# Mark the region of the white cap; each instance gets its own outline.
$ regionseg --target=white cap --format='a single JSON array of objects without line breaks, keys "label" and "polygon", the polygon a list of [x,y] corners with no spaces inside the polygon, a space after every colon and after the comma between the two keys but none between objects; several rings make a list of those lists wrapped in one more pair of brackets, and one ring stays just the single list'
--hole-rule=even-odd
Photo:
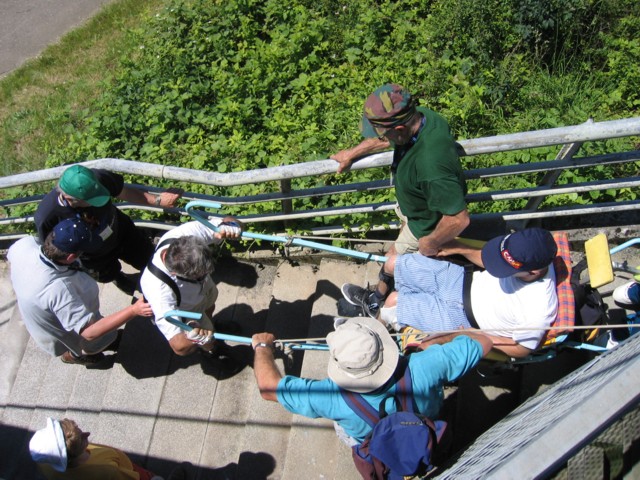
[{"label": "white cap", "polygon": [[34,461],[40,463],[46,463],[50,465],[57,471],[64,472],[67,467],[67,453],[64,435],[60,423],[52,418],[47,418],[47,426],[35,432],[29,444],[30,454]]}]

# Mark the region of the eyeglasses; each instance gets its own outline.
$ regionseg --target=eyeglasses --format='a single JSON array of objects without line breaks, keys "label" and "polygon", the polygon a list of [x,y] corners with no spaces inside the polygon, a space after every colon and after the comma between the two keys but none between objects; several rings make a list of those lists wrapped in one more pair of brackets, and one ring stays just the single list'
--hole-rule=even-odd
[{"label": "eyeglasses", "polygon": [[69,207],[73,208],[77,208],[90,207],[91,205],[87,202],[81,199],[78,199],[69,195],[62,193],[61,195],[63,203],[66,203]]}]

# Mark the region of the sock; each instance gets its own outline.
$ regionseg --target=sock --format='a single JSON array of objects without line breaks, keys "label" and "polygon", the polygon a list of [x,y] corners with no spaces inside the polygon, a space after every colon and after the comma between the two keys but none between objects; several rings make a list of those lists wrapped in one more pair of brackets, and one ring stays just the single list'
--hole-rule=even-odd
[{"label": "sock", "polygon": [[382,304],[386,296],[386,295],[380,293],[378,289],[376,289],[372,294],[370,297],[370,301],[373,303],[377,303],[378,305]]},{"label": "sock", "polygon": [[396,306],[391,307],[382,307],[380,310],[380,319],[387,328],[391,328],[397,331],[399,331],[400,328],[397,322]]}]

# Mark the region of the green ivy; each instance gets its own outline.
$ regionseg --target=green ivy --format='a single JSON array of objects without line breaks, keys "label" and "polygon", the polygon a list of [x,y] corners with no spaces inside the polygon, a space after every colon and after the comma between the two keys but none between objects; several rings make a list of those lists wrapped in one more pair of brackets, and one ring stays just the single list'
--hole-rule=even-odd
[{"label": "green ivy", "polygon": [[[363,101],[376,86],[389,81],[403,84],[417,95],[421,103],[443,113],[460,139],[580,123],[592,116],[598,120],[636,115],[640,85],[640,6],[633,0],[488,0],[480,3],[473,0],[362,0],[355,2],[328,0],[171,0],[165,10],[131,33],[139,47],[125,56],[101,98],[74,121],[64,145],[52,152],[51,165],[102,157],[116,157],[225,173],[321,159],[360,140],[357,128]],[[558,149],[540,149],[535,152],[514,152],[462,159],[466,169],[552,159]],[[293,208],[324,208],[362,202],[393,201],[393,191],[351,193],[343,198],[296,200]],[[238,196],[276,191],[279,185],[273,184],[233,187],[189,186],[190,190],[215,195]],[[537,177],[501,178],[488,182],[472,181],[472,192],[536,186]],[[277,201],[228,209],[257,215],[279,209]],[[350,182],[386,178],[385,171],[362,171],[349,174]],[[375,216],[353,215],[350,224],[391,220],[392,213]],[[294,180],[294,188],[308,188],[320,185],[315,177]],[[505,203],[472,205],[473,211],[495,211],[504,207]],[[571,201],[599,201],[610,194],[587,194]],[[580,172],[568,172],[561,181],[575,181]],[[619,190],[620,198],[636,198],[632,191]],[[631,148],[625,140],[615,142],[615,148]],[[344,180],[338,176],[322,180],[330,184]],[[599,146],[588,146],[584,154],[594,154]],[[611,170],[586,174],[605,177]],[[568,199],[553,197],[549,202],[561,203]]]}]

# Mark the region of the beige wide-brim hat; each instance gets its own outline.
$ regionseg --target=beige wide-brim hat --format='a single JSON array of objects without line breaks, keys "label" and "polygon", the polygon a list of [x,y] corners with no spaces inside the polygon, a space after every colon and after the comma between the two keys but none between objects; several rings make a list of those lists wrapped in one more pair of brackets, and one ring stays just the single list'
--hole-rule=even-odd
[{"label": "beige wide-brim hat", "polygon": [[365,393],[373,391],[384,385],[394,373],[399,359],[399,348],[382,323],[366,316],[346,319],[338,319],[335,331],[330,333],[327,337],[330,355],[328,367],[328,377],[342,388],[359,393]]}]

